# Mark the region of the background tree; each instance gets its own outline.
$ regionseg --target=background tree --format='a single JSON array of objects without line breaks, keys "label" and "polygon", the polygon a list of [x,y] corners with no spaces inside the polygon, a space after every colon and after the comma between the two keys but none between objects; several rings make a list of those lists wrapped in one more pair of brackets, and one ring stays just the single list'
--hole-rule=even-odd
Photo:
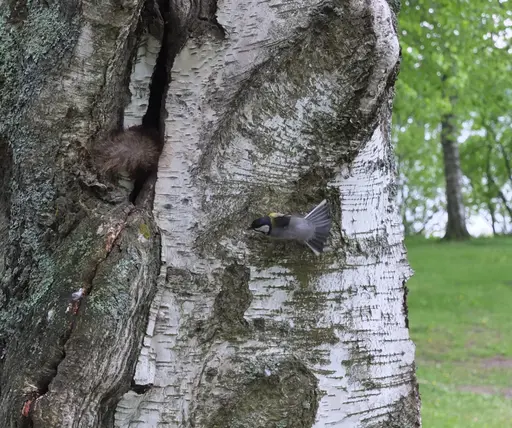
[{"label": "background tree", "polygon": [[[420,423],[413,346],[408,336],[404,283],[409,275],[395,200],[395,177],[390,140],[391,104],[399,54],[394,10],[383,0],[319,3],[277,2],[204,2],[80,2],[27,3],[13,0],[1,12],[1,142],[4,234],[6,260],[2,272],[0,427],[89,427],[279,427],[417,427]],[[133,193],[99,175],[89,154],[121,125],[152,125],[165,143],[157,177],[151,177]],[[271,242],[243,232],[253,218],[269,211],[305,212],[325,197],[331,202],[335,224],[329,250],[320,259],[300,244]]]},{"label": "background tree", "polygon": [[[512,133],[511,129],[512,121],[510,114],[512,110],[512,80],[510,76],[511,66],[506,57],[512,52],[505,36],[503,36],[498,39],[494,37],[499,48],[490,50],[486,50],[479,62],[485,62],[487,70],[486,74],[475,75],[472,81],[472,85],[476,92],[473,103],[475,108],[470,117],[470,134],[462,148],[462,161],[467,167],[467,175],[471,183],[471,202],[475,210],[486,211],[490,217],[492,226],[494,231],[499,223],[501,232],[507,233],[512,219]],[[489,33],[488,38],[494,38]]]},{"label": "background tree", "polygon": [[[398,142],[398,152],[402,153],[401,162],[406,162],[400,173],[406,178],[411,191],[428,199],[432,196],[431,186],[439,184],[438,180],[430,181],[432,168],[444,172],[448,220],[445,234],[446,238],[462,239],[468,236],[465,221],[464,197],[470,204],[470,213],[478,211],[478,207],[472,203],[475,199],[473,186],[466,185],[462,175],[472,175],[471,184],[475,184],[473,167],[474,159],[467,163],[468,158],[459,156],[459,145],[473,129],[479,131],[479,123],[474,121],[475,116],[498,107],[503,108],[503,96],[498,96],[497,91],[505,91],[512,87],[507,56],[509,50],[505,42],[509,36],[507,28],[511,25],[508,12],[500,2],[476,1],[407,1],[400,17],[403,40],[404,59],[398,89],[395,118],[396,138]],[[485,165],[484,147],[476,153],[473,147],[469,152],[478,157],[480,166]],[[417,128],[423,128],[427,138],[417,143]],[[423,168],[427,169],[424,180],[418,180],[413,177]],[[414,161],[416,172],[410,171],[405,152]],[[442,152],[434,146],[441,142]],[[424,146],[422,150],[415,150],[420,143]],[[477,180],[486,180],[481,174]],[[499,74],[499,80],[491,80]],[[496,88],[489,91],[489,85]]]}]

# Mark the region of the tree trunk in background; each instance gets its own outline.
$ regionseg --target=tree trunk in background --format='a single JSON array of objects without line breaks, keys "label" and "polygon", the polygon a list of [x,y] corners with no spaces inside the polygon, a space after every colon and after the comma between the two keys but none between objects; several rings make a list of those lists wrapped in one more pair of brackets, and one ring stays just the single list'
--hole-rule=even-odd
[{"label": "tree trunk in background", "polygon": [[495,237],[496,233],[496,224],[495,207],[491,200],[487,204],[490,214],[491,218],[491,222],[492,232]]},{"label": "tree trunk in background", "polygon": [[441,121],[441,141],[443,152],[444,171],[446,184],[446,192],[448,220],[444,239],[453,240],[462,240],[470,237],[466,227],[465,212],[462,190],[462,174],[460,164],[460,159],[453,114],[446,114]]},{"label": "tree trunk in background", "polygon": [[496,210],[495,204],[493,203],[494,191],[496,187],[492,176],[491,167],[491,162],[492,144],[488,144],[487,150],[486,163],[486,184],[487,188],[486,193],[487,201],[487,205],[491,218],[491,224],[493,235],[496,235],[496,218],[495,214]]},{"label": "tree trunk in background", "polygon": [[[5,168],[0,174],[0,250],[5,250],[5,263],[0,265],[2,280],[0,331],[0,426],[44,428],[149,427],[161,426],[185,428],[420,427],[419,401],[414,364],[414,348],[408,333],[405,281],[410,274],[403,245],[390,140],[391,106],[398,59],[395,13],[384,0],[303,3],[280,0],[270,3],[244,1],[200,2],[53,2],[51,6],[12,0],[2,8],[0,23],[2,92],[1,96],[0,153]],[[156,180],[151,176],[132,205],[125,191],[99,179],[87,152],[116,127],[143,123],[165,124],[165,144]],[[328,251],[318,258],[301,244],[271,241],[244,231],[252,219],[269,211],[306,212],[325,197],[330,201],[335,221]],[[81,287],[87,295],[72,305],[70,296]]]}]

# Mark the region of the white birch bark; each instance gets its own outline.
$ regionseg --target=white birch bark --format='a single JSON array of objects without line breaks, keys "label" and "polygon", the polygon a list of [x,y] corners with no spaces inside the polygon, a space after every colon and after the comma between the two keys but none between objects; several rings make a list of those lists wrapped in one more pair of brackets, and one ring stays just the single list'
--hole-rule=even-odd
[{"label": "white birch bark", "polygon": [[[217,18],[227,33],[226,40],[191,38],[175,59],[167,101],[166,140],[159,167],[154,213],[162,233],[162,266],[159,291],[154,301],[134,381],[147,387],[144,393],[128,392],[117,407],[115,426],[135,428],[166,427],[336,427],[419,426],[413,347],[407,330],[404,284],[410,272],[405,255],[399,214],[394,198],[394,173],[389,134],[392,85],[399,53],[392,13],[384,0],[341,2],[331,9],[320,2],[286,1],[259,2],[226,0],[218,3]],[[279,243],[255,236],[244,231],[252,219],[271,211],[305,213],[327,195],[336,219],[328,251],[319,259],[301,244]]]}]

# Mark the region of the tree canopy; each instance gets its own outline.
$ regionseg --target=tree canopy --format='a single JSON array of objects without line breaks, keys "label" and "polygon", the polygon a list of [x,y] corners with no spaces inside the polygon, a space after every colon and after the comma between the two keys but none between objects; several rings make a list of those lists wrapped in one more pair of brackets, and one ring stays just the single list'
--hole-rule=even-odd
[{"label": "tree canopy", "polygon": [[497,231],[506,231],[512,217],[512,141],[511,137],[512,77],[510,64],[512,25],[512,13],[506,1],[472,0],[410,0],[405,2],[399,17],[403,60],[398,81],[394,113],[393,137],[397,147],[398,164],[402,187],[402,200],[406,231],[419,232],[431,216],[444,206],[442,154],[439,142],[442,116],[453,115],[460,148],[465,200],[469,213],[484,212]]}]

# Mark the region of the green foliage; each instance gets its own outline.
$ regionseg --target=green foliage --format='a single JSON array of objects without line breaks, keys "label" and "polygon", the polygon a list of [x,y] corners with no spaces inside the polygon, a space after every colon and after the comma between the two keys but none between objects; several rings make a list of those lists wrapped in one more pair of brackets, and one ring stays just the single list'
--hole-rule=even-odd
[{"label": "green foliage", "polygon": [[510,274],[510,259],[508,255],[512,253],[512,238],[501,237],[475,240],[461,243],[448,243],[414,238],[406,241],[409,259],[416,274],[407,284],[410,289],[408,299],[410,332],[416,347],[416,357],[422,402],[422,419],[425,427],[468,428],[484,427],[499,428],[512,425],[512,409],[509,395],[512,391],[512,314],[509,307],[512,296],[512,278]]},{"label": "green foliage", "polygon": [[[512,13],[506,2],[483,0],[409,0],[404,3],[399,18],[402,52],[403,56],[394,110],[393,133],[401,176],[413,197],[402,201],[417,220],[415,212],[436,194],[437,189],[443,186],[443,173],[442,154],[439,146],[439,129],[443,115],[454,114],[460,138],[470,136],[461,146],[461,167],[472,185],[466,189],[466,202],[474,211],[505,204],[498,191],[507,184],[512,186],[512,177],[508,176],[503,152],[510,153],[510,112],[512,108],[512,76],[510,58],[511,50],[509,37],[512,30]],[[503,146],[502,150],[497,143],[497,139]],[[493,179],[489,182],[488,171]],[[493,150],[486,150],[490,144]]]}]

